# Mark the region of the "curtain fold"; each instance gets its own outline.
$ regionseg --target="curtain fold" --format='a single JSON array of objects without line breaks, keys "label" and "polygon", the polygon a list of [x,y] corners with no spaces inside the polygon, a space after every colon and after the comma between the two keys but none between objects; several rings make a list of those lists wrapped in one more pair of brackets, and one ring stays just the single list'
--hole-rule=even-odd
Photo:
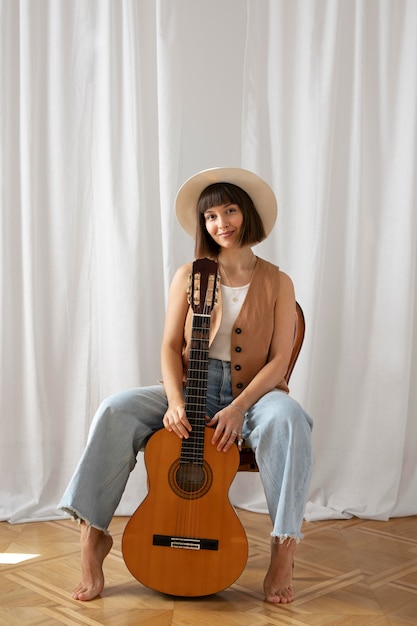
[{"label": "curtain fold", "polygon": [[[290,274],[307,320],[306,340],[291,381],[291,392],[314,418],[315,465],[306,516],[309,520],[355,516],[377,519],[416,514],[417,374],[417,215],[416,210],[417,118],[417,4],[412,0],[267,0],[212,0],[69,0],[0,0],[0,291],[0,396],[2,400],[0,451],[0,519],[16,522],[57,517],[56,506],[83,449],[93,414],[103,397],[123,388],[152,383],[160,378],[159,352],[168,286],[177,265],[192,259],[194,242],[177,225],[173,209],[176,191],[185,179],[205,167],[240,166],[256,171],[270,182],[278,197],[279,220],[270,238],[255,250]],[[239,475],[230,492],[236,505],[266,511],[259,477]],[[141,456],[117,512],[131,513],[147,491],[145,472]]]}]

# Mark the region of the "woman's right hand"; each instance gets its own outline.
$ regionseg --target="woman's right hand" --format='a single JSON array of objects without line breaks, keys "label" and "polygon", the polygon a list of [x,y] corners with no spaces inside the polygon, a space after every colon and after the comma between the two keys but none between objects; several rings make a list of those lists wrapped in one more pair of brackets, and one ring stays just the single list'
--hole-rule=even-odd
[{"label": "woman's right hand", "polygon": [[192,428],[186,416],[185,409],[184,405],[178,405],[174,407],[169,407],[164,416],[163,421],[164,426],[168,431],[173,432],[181,439],[190,437],[188,433],[192,430]]}]

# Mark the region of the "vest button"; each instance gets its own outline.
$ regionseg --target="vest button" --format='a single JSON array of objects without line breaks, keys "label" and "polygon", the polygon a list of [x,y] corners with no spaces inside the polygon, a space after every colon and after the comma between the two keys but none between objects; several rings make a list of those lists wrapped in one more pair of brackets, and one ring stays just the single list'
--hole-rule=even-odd
[{"label": "vest button", "polygon": [[239,389],[242,389],[243,387],[243,383],[237,383],[236,387]]},{"label": "vest button", "polygon": [[242,329],[240,328],[236,328],[235,331],[236,334],[240,334],[242,333]]},{"label": "vest button", "polygon": [[236,352],[240,353],[242,350],[243,349],[239,346],[236,346],[235,349]]},{"label": "vest button", "polygon": [[234,367],[234,368],[236,371],[240,371],[241,370],[241,366],[238,364],[237,363]]}]

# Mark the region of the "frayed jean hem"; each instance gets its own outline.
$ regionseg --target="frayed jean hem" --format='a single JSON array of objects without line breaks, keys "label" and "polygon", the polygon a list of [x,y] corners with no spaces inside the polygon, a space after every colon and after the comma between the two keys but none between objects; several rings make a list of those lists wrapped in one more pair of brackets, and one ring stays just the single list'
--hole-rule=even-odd
[{"label": "frayed jean hem", "polygon": [[293,540],[298,544],[302,540],[304,539],[304,535],[301,533],[290,534],[274,535],[272,531],[270,535],[274,543],[284,544],[288,539],[288,543],[289,543]]},{"label": "frayed jean hem", "polygon": [[61,510],[70,515],[73,521],[77,522],[79,526],[83,521],[87,527],[91,527],[102,532],[109,537],[110,534],[107,528],[103,528],[92,524],[86,519],[76,510],[70,507],[64,506],[60,506],[58,510]]}]

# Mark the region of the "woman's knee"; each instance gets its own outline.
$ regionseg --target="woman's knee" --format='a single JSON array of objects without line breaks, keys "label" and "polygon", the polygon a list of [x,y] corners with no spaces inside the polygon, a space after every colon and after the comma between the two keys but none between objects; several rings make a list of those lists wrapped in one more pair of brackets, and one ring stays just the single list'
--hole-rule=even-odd
[{"label": "woman's knee", "polygon": [[97,412],[93,423],[105,424],[110,429],[130,428],[139,433],[138,437],[148,436],[157,430],[162,427],[162,419],[167,407],[166,396],[161,386],[155,386],[132,389],[114,394],[104,399],[101,404]]},{"label": "woman's knee", "polygon": [[265,395],[259,403],[259,409],[263,415],[263,419],[267,419],[271,420],[276,419],[281,419],[285,420],[289,418],[292,419],[298,415],[301,407],[297,402],[286,393],[278,391],[274,391]]},{"label": "woman's knee", "polygon": [[269,397],[265,397],[265,403],[259,403],[260,418],[257,422],[257,426],[264,436],[271,436],[275,433],[284,431],[289,432],[293,432],[300,429],[310,431],[312,425],[312,421],[298,402],[283,392],[272,392]]},{"label": "woman's knee", "polygon": [[126,401],[122,394],[118,393],[104,398],[101,402],[95,415],[94,421],[102,420],[111,421],[114,419],[120,419],[120,418],[126,410]]}]

